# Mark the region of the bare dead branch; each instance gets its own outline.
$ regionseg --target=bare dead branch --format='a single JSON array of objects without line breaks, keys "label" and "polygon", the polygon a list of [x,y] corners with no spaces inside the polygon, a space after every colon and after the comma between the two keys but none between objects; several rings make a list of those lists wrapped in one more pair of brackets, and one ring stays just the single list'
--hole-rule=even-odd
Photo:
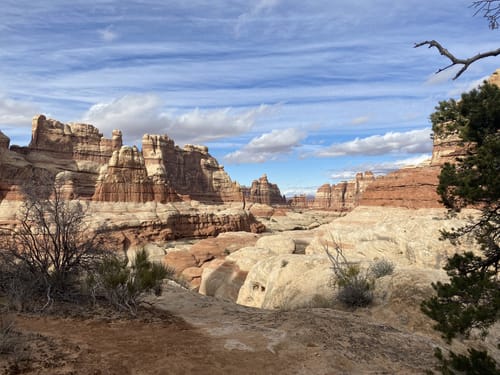
[{"label": "bare dead branch", "polygon": [[500,0],[479,0],[477,1],[473,1],[471,7],[476,8],[476,12],[475,12],[474,16],[480,13],[483,13],[483,17],[487,19],[489,23],[489,27],[492,29],[497,29],[499,26],[498,19],[500,16]]},{"label": "bare dead branch", "polygon": [[437,48],[440,54],[446,57],[450,60],[451,64],[443,68],[440,68],[436,73],[436,74],[448,69],[456,65],[463,65],[461,69],[457,73],[454,77],[453,80],[457,79],[461,74],[467,70],[470,65],[478,60],[488,57],[496,56],[500,55],[500,48],[490,51],[476,54],[476,55],[469,58],[463,59],[456,57],[445,48],[438,42],[434,40],[426,41],[415,44],[414,48],[420,47],[424,45],[428,45],[428,49],[433,47]]}]

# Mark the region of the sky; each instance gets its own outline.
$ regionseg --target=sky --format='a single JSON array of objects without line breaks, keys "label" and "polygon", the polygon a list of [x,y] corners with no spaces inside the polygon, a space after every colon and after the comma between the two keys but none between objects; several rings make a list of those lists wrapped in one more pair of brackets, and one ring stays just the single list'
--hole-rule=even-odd
[{"label": "sky", "polygon": [[114,128],[123,131],[124,144],[141,146],[142,134],[166,134],[181,147],[185,144],[203,144],[227,171],[232,180],[248,186],[265,173],[287,195],[314,193],[320,185],[353,179],[355,173],[370,170],[378,175],[429,159],[432,149],[430,115],[439,101],[456,98],[463,92],[475,87],[500,66],[500,58],[488,58],[474,63],[458,80],[452,80],[456,68],[434,74],[449,63],[434,49],[414,48],[415,43],[435,38],[459,58],[498,48],[499,31],[489,29],[487,21],[471,7],[472,0],[145,0],[141,1],[87,0],[2,0],[0,16],[0,130],[11,139],[11,144],[26,145],[30,142],[32,117],[40,113],[63,122],[81,122],[93,124],[109,139]]}]

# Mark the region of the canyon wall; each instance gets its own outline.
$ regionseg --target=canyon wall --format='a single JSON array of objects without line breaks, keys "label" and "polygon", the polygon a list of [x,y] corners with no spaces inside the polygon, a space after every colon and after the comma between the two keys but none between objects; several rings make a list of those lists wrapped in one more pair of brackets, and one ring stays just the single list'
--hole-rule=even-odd
[{"label": "canyon wall", "polygon": [[354,180],[347,182],[343,182],[333,185],[325,184],[318,188],[315,198],[311,206],[316,209],[325,209],[339,211],[349,211],[358,206],[362,196],[367,188],[375,179],[373,173],[368,171],[364,173],[357,173]]},{"label": "canyon wall", "polygon": [[143,244],[152,241],[165,241],[185,237],[200,237],[213,236],[226,231],[262,232],[265,228],[250,212],[242,209],[243,193],[239,184],[233,181],[204,146],[187,145],[181,149],[166,135],[144,135],[142,142],[142,152],[138,147],[122,145],[122,132],[114,130],[111,138],[106,138],[93,125],[77,123],[65,124],[38,114],[33,118],[31,141],[27,147],[10,146],[10,139],[0,132],[0,226],[14,229],[17,224],[16,215],[22,203],[24,189],[40,176],[42,182],[48,184],[60,182],[65,199],[79,199],[85,206],[93,226],[107,233],[106,237],[112,248],[125,250],[130,246]]},{"label": "canyon wall", "polygon": [[77,123],[64,124],[56,120],[48,119],[43,115],[33,117],[31,142],[27,147],[9,146],[10,140],[4,134],[0,134],[0,199],[22,199],[21,187],[42,171],[54,179],[64,179],[64,187],[68,198],[95,201],[120,202],[146,202],[153,201],[162,203],[189,200],[196,200],[206,203],[242,202],[243,194],[239,184],[232,181],[224,169],[208,152],[207,147],[188,145],[181,149],[166,135],[144,135],[142,142],[142,151],[135,146],[126,146],[122,144],[122,133],[118,130],[113,130],[111,138],[106,138],[93,125]]},{"label": "canyon wall", "polygon": [[283,205],[287,203],[285,197],[281,195],[279,187],[275,184],[269,182],[266,174],[265,174],[257,180],[254,180],[250,188],[246,187],[243,188],[243,193],[245,197],[245,200],[251,203],[256,203],[270,205]]}]

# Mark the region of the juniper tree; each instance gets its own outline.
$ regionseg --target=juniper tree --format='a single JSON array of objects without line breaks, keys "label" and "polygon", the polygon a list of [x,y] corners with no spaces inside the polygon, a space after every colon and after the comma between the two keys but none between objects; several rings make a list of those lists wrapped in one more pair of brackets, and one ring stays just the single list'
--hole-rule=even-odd
[{"label": "juniper tree", "polygon": [[[450,100],[439,104],[431,118],[435,135],[457,134],[462,142],[471,146],[464,156],[457,158],[456,163],[445,163],[439,177],[438,192],[444,205],[448,208],[451,215],[466,207],[474,207],[480,210],[480,216],[465,226],[448,231],[442,231],[442,237],[456,244],[462,241],[465,236],[472,236],[480,246],[480,252],[467,252],[455,255],[448,259],[445,269],[450,277],[449,283],[439,283],[433,284],[436,295],[423,302],[422,311],[437,322],[436,327],[448,341],[458,335],[469,336],[471,329],[479,329],[484,336],[487,332],[489,327],[500,318],[500,281],[499,276],[500,246],[500,89],[496,86],[485,82],[482,86],[462,95],[460,101]],[[459,357],[463,360],[478,361],[485,356],[471,352],[469,357]],[[451,358],[458,358],[454,353]]]}]

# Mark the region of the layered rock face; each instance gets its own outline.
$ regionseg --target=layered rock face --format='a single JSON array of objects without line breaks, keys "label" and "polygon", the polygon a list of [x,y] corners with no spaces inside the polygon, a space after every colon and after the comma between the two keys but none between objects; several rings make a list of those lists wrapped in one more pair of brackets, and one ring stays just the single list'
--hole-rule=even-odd
[{"label": "layered rock face", "polygon": [[360,205],[369,206],[381,206],[400,207],[416,209],[421,208],[435,208],[442,207],[439,196],[436,191],[439,181],[439,176],[442,166],[446,163],[451,163],[455,162],[457,157],[464,156],[471,145],[464,145],[456,134],[443,137],[435,135],[433,141],[433,150],[431,159],[417,166],[409,166],[377,178],[374,182],[367,187],[359,202]]},{"label": "layered rock face", "polygon": [[[458,157],[465,156],[469,151],[473,149],[474,145],[470,143],[462,143],[457,134],[452,134],[443,136],[434,133],[432,157],[428,162],[418,166],[404,168],[379,178],[367,188],[359,204],[369,206],[387,206],[413,208],[428,208],[441,207],[440,198],[436,192],[439,181],[439,175],[441,171],[441,167],[446,163],[454,163]],[[495,85],[500,86],[500,68],[489,77],[488,82]]]},{"label": "layered rock face", "polygon": [[207,147],[187,145],[181,150],[167,135],[144,135],[142,152],[137,147],[123,146],[122,141],[122,133],[118,130],[114,130],[110,139],[106,138],[93,125],[77,123],[64,124],[56,120],[48,119],[43,115],[33,117],[32,126],[32,138],[28,147],[12,146],[9,150],[9,138],[0,134],[0,198],[21,199],[20,188],[26,181],[30,181],[37,170],[44,170],[53,178],[64,178],[65,190],[69,198],[99,201],[122,202],[143,202],[154,201],[164,203],[185,200],[197,200],[207,203],[241,202],[243,198],[241,188],[237,183],[232,181],[224,169],[208,152]]},{"label": "layered rock face", "polygon": [[[241,209],[241,202],[235,210],[229,203],[243,201],[241,187],[232,181],[222,167],[208,152],[207,147],[188,145],[181,150],[167,135],[145,135],[143,139],[143,150],[122,144],[122,133],[117,130],[113,131],[111,139],[105,138],[93,125],[73,123],[67,124],[38,115],[32,121],[32,139],[28,147],[10,146],[10,139],[0,132],[0,226],[16,226],[15,216],[23,199],[22,188],[36,177],[43,175],[50,185],[54,180],[60,183],[65,198],[85,201],[94,225],[110,233],[108,239],[114,248],[122,248],[151,241],[171,240],[183,237],[199,237],[214,236],[225,231],[245,231],[260,232],[266,229],[249,212]],[[228,203],[220,206],[212,204]]]},{"label": "layered rock face", "polygon": [[375,179],[373,173],[368,171],[364,173],[358,173],[353,181],[343,182],[335,185],[325,184],[318,188],[312,207],[318,209],[328,209],[338,211],[345,211],[351,210],[358,205],[363,194],[367,188]]},{"label": "layered rock face", "polygon": [[64,124],[56,120],[48,119],[43,115],[38,115],[33,118],[32,125],[32,138],[28,148],[30,153],[38,151],[51,155],[58,158],[89,161],[101,164],[107,163],[113,152],[120,149],[122,145],[122,135],[120,131],[114,129],[111,140],[104,138],[102,133],[92,125],[79,123]]},{"label": "layered rock face", "polygon": [[378,178],[369,186],[361,198],[360,205],[367,206],[382,206],[412,208],[412,209],[423,208],[433,208],[442,207],[436,190],[438,183],[438,177],[441,170],[441,166],[434,166],[429,165],[425,166],[411,167],[401,169]]},{"label": "layered rock face", "polygon": [[244,188],[245,199],[250,202],[255,203],[270,205],[279,205],[286,204],[286,199],[282,196],[278,186],[275,184],[269,182],[266,174],[265,174],[257,180],[254,180],[250,188]]}]

